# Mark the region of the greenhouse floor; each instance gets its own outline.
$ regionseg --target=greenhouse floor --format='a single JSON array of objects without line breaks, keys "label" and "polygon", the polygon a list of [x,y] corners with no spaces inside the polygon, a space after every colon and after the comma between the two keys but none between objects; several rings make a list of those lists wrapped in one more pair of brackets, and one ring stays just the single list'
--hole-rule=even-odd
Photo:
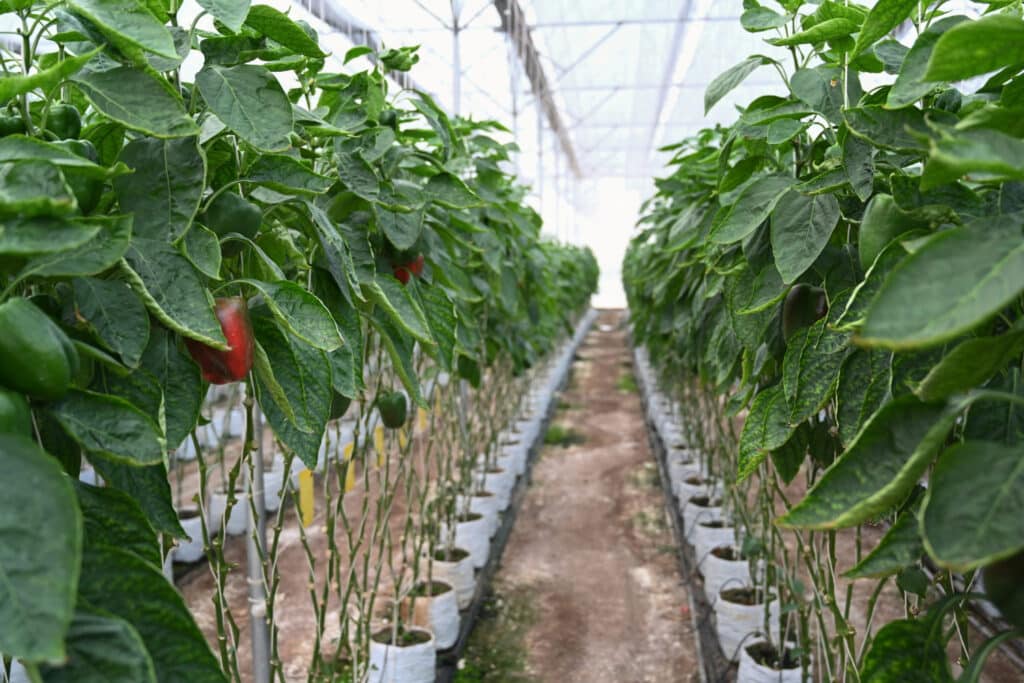
[{"label": "greenhouse floor", "polygon": [[532,481],[494,583],[495,600],[474,632],[458,680],[514,680],[574,682],[613,681],[699,681],[696,651],[687,607],[688,601],[677,569],[672,532],[665,519],[656,466],[649,449],[621,311],[604,311],[579,351],[572,376],[548,432],[547,443],[533,469]]}]

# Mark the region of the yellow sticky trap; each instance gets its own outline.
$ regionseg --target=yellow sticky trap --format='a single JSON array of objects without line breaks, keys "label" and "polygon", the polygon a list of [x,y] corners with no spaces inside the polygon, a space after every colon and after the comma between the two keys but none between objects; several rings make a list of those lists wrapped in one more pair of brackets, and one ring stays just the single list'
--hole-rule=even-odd
[{"label": "yellow sticky trap", "polygon": [[344,492],[348,493],[354,490],[356,482],[355,469],[355,465],[352,458],[354,447],[354,443],[347,443],[344,449],[344,461],[346,464],[346,476],[344,488]]},{"label": "yellow sticky trap", "polygon": [[403,450],[407,447],[409,440],[407,429],[403,427],[400,430],[398,435],[400,448]]},{"label": "yellow sticky trap", "polygon": [[299,505],[302,522],[304,527],[309,527],[313,522],[315,510],[314,485],[313,474],[311,470],[305,469],[299,473]]},{"label": "yellow sticky trap", "polygon": [[374,443],[376,451],[378,455],[378,467],[383,467],[385,456],[385,447],[384,430],[383,426],[378,425],[374,431]]},{"label": "yellow sticky trap", "polygon": [[442,413],[442,402],[440,393],[438,393],[435,398],[434,412],[438,414]]},{"label": "yellow sticky trap", "polygon": [[427,412],[424,408],[420,407],[417,410],[417,429],[420,431],[426,431],[428,424],[428,416]]}]

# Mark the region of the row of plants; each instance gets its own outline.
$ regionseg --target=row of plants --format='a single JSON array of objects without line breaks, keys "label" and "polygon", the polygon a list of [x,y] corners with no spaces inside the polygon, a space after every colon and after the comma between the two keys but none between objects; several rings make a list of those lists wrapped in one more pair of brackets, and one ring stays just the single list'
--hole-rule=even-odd
[{"label": "row of plants", "polygon": [[[949,12],[945,1],[879,0],[870,9],[851,2],[786,0],[770,3],[744,0],[743,27],[784,50],[750,56],[715,79],[704,94],[708,110],[758,68],[776,72],[785,91],[744,102],[733,125],[705,130],[673,146],[672,173],[658,180],[622,266],[635,342],[648,350],[664,389],[677,403],[683,443],[703,447],[751,544],[769,564],[761,579],[799,624],[786,636],[808,679],[869,681],[953,681],[947,646],[953,640],[962,680],[977,680],[989,653],[1024,630],[1024,457],[1024,333],[1024,130],[1020,125],[1024,111],[1024,10],[1018,1],[980,2],[971,17]],[[881,624],[871,621],[877,601],[895,580],[907,617]],[[1001,614],[1005,629],[986,640],[973,633],[967,614],[971,608]],[[866,625],[850,618],[855,587],[845,579],[869,582]],[[862,541],[867,529],[881,523],[888,530],[873,548]],[[837,555],[837,544],[853,547],[851,563]],[[864,89],[868,77],[887,84]]]},{"label": "row of plants", "polygon": [[[449,118],[425,92],[390,91],[389,72],[409,70],[416,62],[415,48],[349,51],[344,62],[369,55],[373,68],[331,73],[314,29],[269,6],[241,0],[203,0],[199,15],[183,25],[177,2],[86,0],[52,3],[13,0],[0,6],[19,39],[2,47],[0,146],[0,459],[9,487],[0,507],[0,653],[23,663],[32,681],[237,681],[237,628],[221,613],[215,657],[177,591],[161,575],[164,556],[183,534],[168,482],[169,453],[188,440],[206,463],[196,434],[209,384],[241,383],[245,421],[241,452],[229,473],[233,483],[263,448],[253,421],[265,420],[286,459],[315,469],[329,422],[346,413],[365,423],[356,457],[368,458],[371,414],[393,427],[408,424],[419,408],[463,409],[462,434],[494,443],[498,430],[480,432],[470,410],[494,400],[496,385],[527,375],[569,332],[596,286],[597,266],[590,252],[543,240],[539,215],[524,205],[525,191],[505,169],[514,147],[498,123]],[[432,406],[424,395],[440,374],[465,381],[473,392],[450,391]],[[212,564],[221,608],[230,567],[221,554]],[[77,482],[84,457],[107,485],[101,488]],[[271,543],[262,565],[270,583],[277,567]],[[336,510],[346,490],[326,486]],[[217,552],[221,545],[204,529],[205,545]],[[195,77],[185,63],[203,62]]]}]

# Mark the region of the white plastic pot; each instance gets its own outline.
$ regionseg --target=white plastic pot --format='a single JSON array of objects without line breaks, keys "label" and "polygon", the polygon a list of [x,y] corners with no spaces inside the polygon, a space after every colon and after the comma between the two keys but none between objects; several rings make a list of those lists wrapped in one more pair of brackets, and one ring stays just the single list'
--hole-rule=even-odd
[{"label": "white plastic pot", "polygon": [[513,472],[498,467],[488,469],[483,478],[483,490],[492,492],[496,498],[497,510],[502,511],[506,509],[509,505],[511,500],[511,494],[515,484],[516,476]]},{"label": "white plastic pot", "polygon": [[[714,609],[716,617],[716,631],[721,648],[725,657],[731,661],[737,661],[740,656],[741,646],[749,644],[763,634],[765,607],[763,603],[748,605],[731,601],[722,593],[728,593],[729,589],[723,589],[714,603]],[[769,605],[769,622],[771,626],[773,642],[778,640],[780,617],[778,599],[773,599]]]},{"label": "white plastic pot", "polygon": [[[248,500],[245,491],[236,489],[235,494],[236,501],[229,514],[224,527],[225,532],[229,535],[237,536],[245,533],[247,529]],[[208,516],[208,527],[212,529],[221,529],[227,507],[228,494],[223,491],[215,491],[210,494],[207,508]]]},{"label": "white plastic pot", "polygon": [[284,461],[280,456],[276,456],[273,461],[271,466],[263,471],[264,499],[264,507],[267,512],[276,512],[280,507],[284,494],[285,483],[284,478]]},{"label": "white plastic pot", "polygon": [[692,469],[685,473],[676,484],[673,491],[683,507],[693,497],[705,495],[721,495],[721,486],[719,480],[706,478],[699,472],[699,464],[696,469]]},{"label": "white plastic pot", "polygon": [[435,579],[442,581],[453,587],[459,609],[465,609],[470,606],[475,592],[476,582],[472,560],[468,551],[457,547],[452,560],[447,561],[436,558],[444,556],[443,551],[436,551],[433,566],[433,575]]},{"label": "white plastic pot", "polygon": [[175,459],[184,462],[190,462],[195,460],[197,455],[195,448],[195,445],[190,435],[183,441],[175,451]]},{"label": "white plastic pot", "polygon": [[724,545],[732,545],[735,541],[735,528],[730,524],[725,523],[720,520],[710,520],[710,523],[722,523],[722,526],[710,526],[709,522],[699,521],[692,530],[692,542],[699,571],[703,574],[703,564],[713,548]]},{"label": "white plastic pot", "polygon": [[[721,499],[708,500],[705,495],[691,497],[683,506],[682,512],[684,531],[684,537],[688,543],[693,544],[693,530],[700,521],[716,521],[722,519]],[[710,503],[702,505],[697,502],[702,500]]]},{"label": "white plastic pot", "polygon": [[[429,637],[426,641],[403,647],[379,642],[374,637],[370,643],[368,682],[373,683],[433,683],[435,679],[436,651],[433,637]],[[429,632],[421,631],[425,633],[429,636]]]},{"label": "white plastic pot", "polygon": [[451,648],[456,643],[459,634],[460,618],[456,594],[450,585],[445,582],[435,580],[434,584],[443,588],[443,592],[430,596],[423,596],[406,599],[406,612],[412,605],[412,613],[410,623],[430,630],[433,635],[435,650],[445,650]]},{"label": "white plastic pot", "polygon": [[[482,568],[486,564],[490,550],[489,521],[482,516],[471,513],[465,521],[457,521],[455,527],[455,546],[465,548],[470,554],[471,563],[474,569]],[[440,531],[442,541],[448,538],[448,526],[442,523]]]},{"label": "white plastic pot", "polygon": [[480,491],[468,496],[468,507],[466,496],[458,496],[456,500],[456,510],[467,510],[471,513],[479,515],[488,522],[488,538],[493,537],[500,524],[499,511],[499,498],[489,491]]},{"label": "white plastic pot", "polygon": [[[759,639],[746,644],[741,648],[737,678],[737,683],[801,683],[803,679],[803,668],[799,666],[789,669],[777,670],[759,663],[749,654],[748,649],[763,642]],[[792,649],[796,645],[792,643],[787,643],[787,649]]]},{"label": "white plastic pot", "polygon": [[202,530],[202,521],[198,508],[187,508],[178,511],[179,521],[188,538],[178,540],[177,544],[172,550],[171,555],[174,561],[185,563],[194,563],[203,557],[204,549]]},{"label": "white plastic pot", "polygon": [[14,659],[11,663],[10,675],[8,679],[9,683],[31,683],[29,675],[27,671],[21,663]]},{"label": "white plastic pot", "polygon": [[[717,601],[720,591],[724,589],[747,587],[751,585],[750,562],[745,559],[735,560],[723,559],[712,551],[707,554],[701,566],[704,579],[704,589],[707,599],[712,603]],[[733,548],[734,555],[738,556],[738,550]]]},{"label": "white plastic pot", "polygon": [[527,462],[527,452],[521,449],[517,451],[504,451],[500,453],[497,458],[497,463],[499,467],[509,472],[516,478],[525,473]]}]

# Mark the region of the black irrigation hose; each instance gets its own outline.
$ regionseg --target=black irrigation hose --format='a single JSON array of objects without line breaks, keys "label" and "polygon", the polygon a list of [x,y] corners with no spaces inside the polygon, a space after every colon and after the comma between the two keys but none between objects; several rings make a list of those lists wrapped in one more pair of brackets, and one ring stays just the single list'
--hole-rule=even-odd
[{"label": "black irrigation hose", "polygon": [[[449,649],[437,652],[436,683],[452,683],[472,632],[491,590],[491,584],[499,566],[518,513],[529,487],[533,466],[543,447],[545,434],[559,402],[552,398],[528,453],[526,470],[518,479],[513,490],[510,504],[502,514],[502,523],[492,540],[487,563],[476,574],[476,584],[471,605],[460,612],[460,633],[455,645]],[[561,390],[569,381],[572,375],[572,363],[555,393]],[[572,349],[574,356],[594,321],[587,325],[587,332],[583,333]]]}]

